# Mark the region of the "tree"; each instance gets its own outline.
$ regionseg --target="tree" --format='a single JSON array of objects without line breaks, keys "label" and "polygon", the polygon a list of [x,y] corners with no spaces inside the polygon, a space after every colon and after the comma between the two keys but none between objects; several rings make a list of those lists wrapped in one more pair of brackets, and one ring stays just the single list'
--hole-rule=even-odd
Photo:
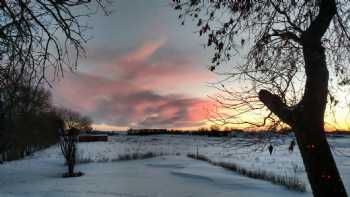
[{"label": "tree", "polygon": [[63,177],[72,177],[81,176],[84,174],[81,172],[76,173],[75,174],[74,169],[76,162],[77,139],[77,138],[80,131],[78,129],[74,128],[69,128],[71,129],[66,130],[61,134],[61,138],[60,145],[63,156],[64,155],[68,168],[68,172],[64,174],[63,173]]},{"label": "tree", "polygon": [[77,144],[79,136],[78,136],[81,131],[92,131],[92,125],[91,127],[92,122],[90,118],[86,116],[84,116],[77,112],[69,109],[61,108],[57,108],[56,113],[58,114],[60,125],[63,125],[60,129],[60,136],[61,138],[60,143],[61,151],[65,158],[66,163],[68,167],[68,172],[62,175],[65,177],[72,177],[81,176],[84,174],[81,172],[75,173],[74,169],[76,162],[76,158]]},{"label": "tree", "polygon": [[[242,101],[229,104],[221,103],[234,111],[239,108],[239,113],[263,108],[257,99],[272,112],[267,114],[262,124],[266,124],[274,115],[292,128],[295,134],[314,196],[347,196],[345,189],[337,168],[326,138],[324,128],[324,117],[328,95],[332,104],[336,104],[336,100],[328,86],[330,76],[334,84],[342,86],[350,83],[347,67],[350,61],[350,36],[349,32],[350,22],[350,0],[308,0],[294,1],[268,0],[264,1],[246,0],[173,0],[173,8],[179,11],[179,17],[183,25],[186,17],[191,16],[197,23],[200,36],[205,36],[207,41],[206,47],[213,47],[212,65],[208,68],[212,71],[216,71],[218,66],[228,61],[234,56],[238,56],[248,51],[243,59],[243,64],[230,66],[231,71],[227,76],[231,79],[237,79],[251,82],[250,89],[241,91],[229,91],[222,85],[222,89],[230,96],[227,100],[237,99]],[[331,76],[327,67],[331,68]],[[257,98],[252,93],[258,94]],[[225,100],[225,96],[220,98]]]},{"label": "tree", "polygon": [[100,7],[104,10],[106,1],[102,0],[46,0],[48,1],[39,0],[31,1],[19,0],[13,1],[0,1],[0,15],[1,19],[0,26],[0,37],[1,73],[1,79],[9,79],[8,73],[12,72],[16,72],[16,79],[22,79],[24,75],[27,80],[47,81],[46,72],[49,67],[53,68],[55,74],[60,73],[65,66],[74,69],[77,65],[78,58],[84,53],[83,45],[87,40],[83,33],[89,27],[78,22],[81,18],[91,15],[93,12],[92,8]]},{"label": "tree", "polygon": [[[50,93],[43,89],[43,85],[50,85],[51,81],[58,77],[63,77],[63,69],[75,70],[78,64],[78,59],[85,55],[84,46],[88,37],[84,34],[89,27],[81,23],[81,18],[86,17],[96,13],[97,9],[101,9],[107,14],[106,7],[110,0],[14,0],[12,1],[0,1],[0,119],[0,151],[9,151],[16,147],[15,155],[19,152],[21,156],[29,148],[46,145],[57,141],[57,126],[55,123],[58,118],[49,99]],[[46,141],[40,140],[44,135]],[[87,125],[90,120],[84,119]]]},{"label": "tree", "polygon": [[96,10],[100,8],[107,13],[105,6],[110,3],[107,0],[15,0],[13,1],[0,1],[0,89],[0,132],[5,132],[5,125],[13,119],[15,109],[18,102],[18,97],[23,87],[30,88],[36,90],[40,86],[44,84],[48,84],[57,77],[63,76],[63,69],[68,69],[75,70],[78,64],[78,59],[85,54],[84,47],[87,38],[84,34],[89,27],[80,23],[80,19],[94,14]]},{"label": "tree", "polygon": [[32,153],[37,150],[41,149],[58,142],[59,138],[58,134],[58,130],[61,126],[56,124],[58,117],[58,115],[54,110],[51,100],[51,95],[49,91],[42,87],[24,86],[18,86],[18,90],[16,92],[16,104],[11,111],[11,116],[6,118],[6,124],[1,125],[3,126],[2,130],[7,132],[1,132],[0,145],[0,152],[3,156],[2,160],[12,160],[21,158]]},{"label": "tree", "polygon": [[215,132],[220,131],[220,127],[219,126],[214,124],[215,125],[211,125],[210,127],[210,130],[211,132]]},{"label": "tree", "polygon": [[69,109],[63,108],[59,108],[61,109],[57,109],[57,112],[62,119],[64,123],[64,129],[67,130],[75,128],[81,131],[91,131],[92,129],[92,119],[91,121],[90,117],[81,115],[80,113]]}]

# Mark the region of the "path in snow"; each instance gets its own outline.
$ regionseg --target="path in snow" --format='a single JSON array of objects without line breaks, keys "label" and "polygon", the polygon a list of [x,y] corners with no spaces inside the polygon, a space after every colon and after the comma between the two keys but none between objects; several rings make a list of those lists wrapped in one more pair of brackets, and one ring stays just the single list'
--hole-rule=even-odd
[{"label": "path in snow", "polygon": [[252,197],[256,196],[263,197],[275,197],[283,195],[284,197],[305,196],[312,196],[311,193],[301,193],[288,190],[283,187],[272,184],[264,181],[256,180],[240,176],[234,173],[212,165],[199,161],[192,160],[184,157],[161,157],[161,158],[133,161],[102,163],[94,163],[77,165],[77,169],[86,173],[83,177],[63,179],[59,176],[67,169],[60,160],[41,159],[35,158],[12,162],[6,164],[0,167],[0,197],[16,197],[20,196],[33,197],[113,197],[194,197],[198,196],[203,197],[242,197],[247,196]]}]

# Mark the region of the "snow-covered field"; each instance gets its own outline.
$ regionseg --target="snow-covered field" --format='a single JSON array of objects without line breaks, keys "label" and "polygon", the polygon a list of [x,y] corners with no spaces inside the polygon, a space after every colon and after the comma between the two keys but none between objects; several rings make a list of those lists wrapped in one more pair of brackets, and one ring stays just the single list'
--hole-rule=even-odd
[{"label": "snow-covered field", "polygon": [[[35,196],[143,196],[151,197],[158,196],[258,196],[264,197],[285,195],[290,196],[312,196],[310,192],[301,193],[288,190],[281,186],[264,181],[256,180],[240,176],[234,173],[206,163],[186,158],[186,153],[197,153],[205,155],[213,160],[229,162],[251,169],[268,171],[277,175],[283,175],[296,178],[308,184],[299,152],[296,148],[292,153],[288,153],[288,146],[291,138],[287,137],[280,139],[271,156],[263,145],[236,148],[241,139],[235,138],[213,138],[194,136],[122,136],[110,138],[110,142],[78,143],[78,159],[84,163],[76,165],[77,170],[87,173],[83,177],[64,179],[60,175],[67,170],[58,146],[53,146],[45,150],[36,153],[32,156],[22,160],[10,162],[0,165],[0,197]],[[342,154],[350,153],[350,138],[330,138],[329,140],[335,149],[335,158],[348,191],[350,187],[350,157],[346,157]],[[117,161],[121,155],[137,153],[142,153],[152,152],[163,156],[150,159],[131,161]],[[256,151],[257,147],[264,150]]]}]

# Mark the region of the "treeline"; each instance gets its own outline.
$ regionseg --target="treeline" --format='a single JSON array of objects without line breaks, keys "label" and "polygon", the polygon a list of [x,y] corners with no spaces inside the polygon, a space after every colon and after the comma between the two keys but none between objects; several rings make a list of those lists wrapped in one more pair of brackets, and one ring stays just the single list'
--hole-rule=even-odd
[{"label": "treeline", "polygon": [[127,135],[147,136],[148,135],[195,135],[199,136],[218,137],[225,137],[238,135],[240,133],[245,133],[244,131],[236,129],[228,130],[212,130],[210,129],[202,128],[198,130],[185,130],[165,129],[130,129],[127,131]]},{"label": "treeline", "polygon": [[247,136],[245,137],[251,136],[264,135],[283,134],[287,134],[291,133],[291,129],[285,129],[277,131],[273,130],[261,130],[257,131],[251,130],[248,131],[240,129],[227,127],[221,130],[218,126],[214,125],[208,128],[200,128],[197,130],[187,130],[165,129],[131,129],[127,130],[127,134],[130,135],[137,135],[141,136],[152,135],[195,135],[199,136],[218,137],[228,137]]},{"label": "treeline", "polygon": [[58,142],[59,138],[59,131],[71,127],[75,127],[86,130],[91,130],[91,121],[89,118],[82,116],[78,113],[64,108],[58,108],[53,105],[50,92],[42,86],[25,85],[17,82],[14,86],[2,86],[0,94],[0,161],[4,161],[15,160],[31,154],[36,151],[49,146]]},{"label": "treeline", "polygon": [[86,40],[84,32],[87,28],[82,28],[79,18],[92,15],[89,9],[97,6],[105,11],[108,3],[101,0],[96,4],[92,1],[77,0],[75,1],[41,1],[40,3],[31,1],[1,1],[0,6],[1,17],[0,40],[0,159],[10,160],[22,157],[36,150],[54,143],[58,140],[57,128],[67,126],[61,112],[66,112],[71,110],[56,109],[52,104],[49,93],[43,86],[49,86],[52,81],[63,77],[64,70],[75,70],[78,65],[78,59],[85,53],[82,45]]}]

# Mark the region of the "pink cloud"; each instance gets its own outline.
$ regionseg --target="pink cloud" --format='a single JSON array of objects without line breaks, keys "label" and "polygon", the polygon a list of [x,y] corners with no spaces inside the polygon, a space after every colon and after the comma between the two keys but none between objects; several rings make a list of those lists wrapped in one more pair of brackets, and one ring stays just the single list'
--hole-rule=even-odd
[{"label": "pink cloud", "polygon": [[201,65],[193,60],[190,54],[183,54],[180,52],[172,52],[166,51],[166,40],[163,35],[161,39],[154,41],[150,41],[146,42],[142,45],[134,50],[124,54],[116,54],[102,61],[93,71],[96,74],[108,78],[128,80],[136,85],[146,88],[151,88],[156,87],[159,89],[174,88],[179,85],[185,84],[202,83],[210,80],[214,78],[214,75],[206,70],[205,66]]},{"label": "pink cloud", "polygon": [[[173,94],[161,93],[166,92],[170,89],[176,90],[177,87],[188,84],[203,83],[213,77],[203,68],[202,68],[192,61],[189,55],[171,54],[164,49],[167,40],[163,38],[159,40],[148,42],[136,49],[126,54],[119,55],[104,62],[102,67],[96,66],[96,68],[87,73],[78,72],[74,74],[66,71],[64,79],[59,83],[55,84],[54,95],[54,99],[55,103],[66,106],[90,115],[96,122],[125,127],[125,126],[148,127],[178,127],[193,126],[206,119],[206,113],[205,106],[209,106],[210,100],[203,98],[194,98],[188,95],[187,96],[180,93]],[[162,53],[160,57],[158,53]]]},{"label": "pink cloud", "polygon": [[166,43],[166,39],[163,35],[159,40],[154,41],[150,41],[145,43],[140,47],[134,51],[131,52],[121,58],[120,58],[119,62],[123,65],[129,65],[129,64],[133,65],[136,63],[141,63],[148,59],[160,48]]}]

